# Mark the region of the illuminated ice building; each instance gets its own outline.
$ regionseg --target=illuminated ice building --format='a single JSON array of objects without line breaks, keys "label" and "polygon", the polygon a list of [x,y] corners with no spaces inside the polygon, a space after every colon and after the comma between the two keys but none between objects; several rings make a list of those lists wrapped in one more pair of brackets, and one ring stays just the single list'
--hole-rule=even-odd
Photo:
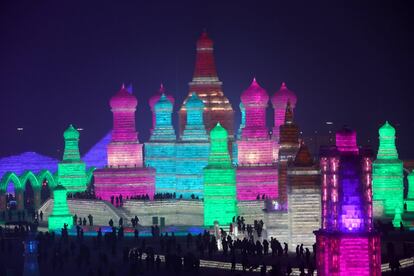
[{"label": "illuminated ice building", "polygon": [[78,144],[79,140],[79,132],[71,124],[64,133],[65,145],[63,159],[62,161],[58,163],[58,183],[67,189],[67,193],[76,192],[81,192],[85,191],[87,187],[86,166],[84,162],[80,159],[79,146]]},{"label": "illuminated ice building", "polygon": [[219,123],[210,131],[210,152],[208,164],[204,169],[204,225],[209,226],[213,226],[215,221],[219,222],[223,225],[228,225],[232,222],[232,218],[237,215],[236,184],[236,171],[231,162],[230,155],[228,149],[228,135],[226,130]]},{"label": "illuminated ice building", "polygon": [[285,82],[283,82],[280,89],[274,95],[271,100],[273,106],[274,112],[274,124],[273,133],[272,137],[277,141],[279,141],[280,133],[280,126],[284,124],[286,120],[285,116],[286,108],[289,101],[293,112],[296,106],[297,100],[295,93],[287,88]]},{"label": "illuminated ice building", "polygon": [[266,109],[268,105],[269,97],[264,89],[254,79],[248,89],[243,92],[241,96],[241,101],[245,110],[245,125],[241,131],[241,136],[237,143],[237,149],[238,153],[237,158],[237,200],[255,200],[258,196],[263,197],[274,198],[278,197],[277,172],[277,168],[273,161],[273,143],[266,125]]},{"label": "illuminated ice building", "polygon": [[183,134],[179,138],[176,145],[176,192],[177,196],[182,196],[187,199],[193,195],[196,197],[203,197],[203,169],[208,164],[209,148],[210,146],[208,137],[203,120],[204,103],[194,92],[185,104],[187,122],[185,126]]},{"label": "illuminated ice building", "polygon": [[152,101],[157,95],[151,98],[150,105],[153,112],[154,122],[149,142],[145,143],[145,165],[156,169],[155,180],[155,190],[157,193],[176,192],[176,164],[175,160],[176,156],[176,135],[172,124],[173,98],[169,96],[168,98],[163,92],[160,97],[157,97],[158,100],[152,105]]},{"label": "illuminated ice building", "polygon": [[355,131],[345,128],[336,133],[336,146],[321,150],[320,164],[322,177],[322,224],[321,229],[315,232],[317,243],[317,267],[318,275],[340,276],[357,275],[381,275],[381,249],[379,233],[375,232],[373,225],[372,186],[372,152],[357,147]]},{"label": "illuminated ice building", "polygon": [[138,134],[135,128],[135,114],[137,103],[136,97],[129,92],[123,85],[122,88],[111,98],[110,103],[111,109],[113,113],[113,127],[111,141],[107,147],[107,154],[108,164],[107,168],[95,170],[94,174],[95,182],[95,192],[96,196],[106,200],[110,200],[111,196],[117,196],[121,195],[125,198],[129,196],[143,195],[148,194],[151,198],[154,193],[155,171],[151,168],[143,167],[143,158],[142,145],[138,140]]},{"label": "illuminated ice building", "polygon": [[278,184],[279,190],[278,201],[280,208],[287,209],[287,192],[288,188],[287,173],[289,163],[293,161],[296,155],[299,148],[299,130],[298,126],[294,122],[293,111],[289,101],[285,109],[285,120],[284,124],[280,125],[280,132],[278,155]]},{"label": "illuminated ice building", "polygon": [[373,162],[373,172],[372,179],[374,207],[374,213],[375,217],[392,216],[397,212],[402,212],[404,207],[403,162],[398,159],[398,154],[395,143],[395,130],[387,121],[379,130],[379,147],[377,155],[377,159]]},{"label": "illuminated ice building", "polygon": [[198,38],[196,49],[196,57],[195,68],[192,81],[189,84],[189,93],[179,111],[179,134],[182,135],[184,131],[187,120],[186,118],[187,114],[186,104],[194,91],[204,104],[203,120],[207,133],[219,122],[229,133],[230,140],[233,141],[234,129],[234,114],[233,109],[229,101],[224,95],[222,88],[222,82],[218,79],[213,51],[213,41],[208,37],[206,32],[204,31],[199,39]]}]

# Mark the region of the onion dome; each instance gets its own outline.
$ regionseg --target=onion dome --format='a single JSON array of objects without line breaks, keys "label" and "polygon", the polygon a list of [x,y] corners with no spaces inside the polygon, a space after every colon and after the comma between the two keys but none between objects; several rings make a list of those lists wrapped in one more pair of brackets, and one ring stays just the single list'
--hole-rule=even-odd
[{"label": "onion dome", "polygon": [[356,138],[356,132],[345,125],[342,129],[336,132],[336,145],[339,151],[344,152],[358,152],[358,150]]},{"label": "onion dome", "polygon": [[380,137],[394,137],[396,132],[394,127],[386,121],[384,125],[380,127],[379,132]]},{"label": "onion dome", "polygon": [[278,106],[279,105],[283,106],[289,101],[291,104],[292,108],[295,108],[297,102],[297,98],[294,92],[288,89],[284,81],[282,84],[279,90],[273,96],[271,100],[274,107]]},{"label": "onion dome", "polygon": [[[160,88],[149,100],[149,104],[151,108],[151,110],[153,110],[155,105],[160,99],[162,94],[165,94],[165,89],[162,83],[161,82]],[[171,95],[165,95],[172,104],[173,105],[175,101],[173,96]]]},{"label": "onion dome", "polygon": [[244,91],[241,96],[241,100],[243,104],[245,107],[250,104],[258,104],[262,105],[267,106],[267,105],[269,98],[265,89],[262,88],[257,82],[255,78],[253,78],[253,80],[249,88]]},{"label": "onion dome", "polygon": [[63,135],[65,140],[70,139],[79,139],[79,135],[80,135],[77,129],[74,128],[72,124],[70,124],[70,126],[65,130]]},{"label": "onion dome", "polygon": [[111,108],[136,108],[138,102],[135,96],[128,92],[128,91],[123,84],[121,88],[110,100],[110,104]]},{"label": "onion dome", "polygon": [[224,140],[222,139],[227,140],[228,136],[227,130],[223,127],[222,127],[220,123],[216,123],[218,124],[211,130],[210,134],[211,140],[217,140],[215,139]]},{"label": "onion dome", "polygon": [[188,100],[186,104],[186,108],[189,109],[202,109],[204,108],[204,104],[202,100],[199,98],[195,92],[192,92],[192,94],[190,98]]},{"label": "onion dome", "polygon": [[301,143],[301,145],[297,154],[296,155],[294,162],[294,165],[300,167],[304,167],[313,166],[314,163],[308,148],[304,143]]},{"label": "onion dome", "polygon": [[167,97],[163,92],[160,97],[158,101],[156,103],[154,107],[155,110],[172,110],[173,106],[172,102]]},{"label": "onion dome", "polygon": [[203,32],[200,38],[198,39],[197,44],[197,49],[201,49],[199,50],[206,49],[212,49],[213,47],[213,42],[208,36],[206,31],[203,31]]}]

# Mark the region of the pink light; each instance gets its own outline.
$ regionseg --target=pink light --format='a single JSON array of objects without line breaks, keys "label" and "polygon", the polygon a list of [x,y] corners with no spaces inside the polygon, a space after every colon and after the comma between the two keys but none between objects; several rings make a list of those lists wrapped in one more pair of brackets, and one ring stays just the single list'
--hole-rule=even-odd
[{"label": "pink light", "polygon": [[265,195],[270,198],[278,198],[278,180],[277,169],[273,167],[238,167],[236,172],[237,194],[237,200],[256,200],[258,193],[260,196]]},{"label": "pink light", "polygon": [[356,135],[356,131],[352,130],[345,127],[344,128],[337,132],[336,135],[336,145],[338,149],[338,151],[343,152],[348,152],[357,153],[357,155],[359,151],[357,146]]},{"label": "pink light", "polygon": [[245,126],[242,131],[242,139],[261,138],[268,139],[268,131],[266,125],[266,110],[268,103],[269,98],[266,91],[253,79],[251,84],[248,89],[243,92],[241,96],[241,100],[245,109],[245,115],[246,119]]},{"label": "pink light", "polygon": [[272,140],[268,139],[266,140],[242,140],[238,141],[238,163],[241,165],[248,165],[267,164],[271,165],[273,162],[273,145]]},{"label": "pink light", "polygon": [[277,141],[279,140],[280,130],[280,126],[285,123],[285,115],[287,103],[290,102],[293,111],[297,102],[297,98],[294,92],[288,89],[285,83],[283,82],[280,89],[274,95],[271,100],[274,110],[274,122],[273,135]]},{"label": "pink light", "polygon": [[95,170],[94,174],[95,180],[95,193],[97,197],[100,197],[104,200],[110,200],[111,196],[119,196],[121,193],[123,197],[130,196],[143,195],[148,194],[152,199],[155,189],[154,180],[155,182],[155,170],[148,168],[125,168],[123,169],[105,169]]}]

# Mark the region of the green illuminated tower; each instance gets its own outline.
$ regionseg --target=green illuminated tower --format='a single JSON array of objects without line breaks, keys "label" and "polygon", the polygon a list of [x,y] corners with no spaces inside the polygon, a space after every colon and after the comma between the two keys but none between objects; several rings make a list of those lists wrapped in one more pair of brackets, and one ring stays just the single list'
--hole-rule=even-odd
[{"label": "green illuminated tower", "polygon": [[208,165],[204,169],[204,225],[209,226],[214,225],[214,221],[218,221],[220,225],[225,225],[231,223],[233,216],[237,216],[236,187],[235,168],[233,167],[228,150],[228,132],[219,123],[210,131],[210,152],[208,161]]},{"label": "green illuminated tower", "polygon": [[69,229],[73,226],[73,218],[69,210],[67,202],[67,192],[66,188],[59,184],[56,187],[53,192],[54,198],[54,204],[52,212],[48,219],[48,227],[50,231],[58,230],[62,229],[65,223],[69,226],[66,227]]},{"label": "green illuminated tower", "polygon": [[403,210],[403,165],[402,161],[398,159],[398,153],[395,144],[395,130],[387,121],[379,130],[379,148],[377,158],[373,163],[373,189],[374,213],[377,217],[383,214],[391,216],[395,215],[396,209]]},{"label": "green illuminated tower", "polygon": [[414,210],[414,171],[413,171],[407,176],[408,182],[408,191],[406,203],[407,203],[407,211],[413,212]]},{"label": "green illuminated tower", "polygon": [[86,190],[87,183],[85,163],[80,159],[79,146],[78,147],[79,139],[79,133],[71,124],[64,133],[65,145],[64,153],[62,162],[58,163],[58,182],[66,188],[68,192],[81,192]]}]

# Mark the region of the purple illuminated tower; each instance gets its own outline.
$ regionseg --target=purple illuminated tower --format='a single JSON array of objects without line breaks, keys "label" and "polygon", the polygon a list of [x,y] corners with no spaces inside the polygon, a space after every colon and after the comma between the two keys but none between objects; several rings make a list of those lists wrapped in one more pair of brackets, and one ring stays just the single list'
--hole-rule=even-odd
[{"label": "purple illuminated tower", "polygon": [[263,89],[254,78],[249,88],[242,93],[241,98],[242,103],[245,109],[245,126],[242,130],[241,138],[237,141],[238,157],[237,180],[237,200],[255,200],[258,194],[261,196],[265,195],[271,198],[275,198],[278,196],[277,175],[277,169],[273,162],[273,142],[270,137],[266,124],[266,109],[268,105],[269,97],[264,89]]},{"label": "purple illuminated tower", "polygon": [[143,195],[148,194],[151,198],[154,192],[155,170],[143,167],[143,162],[142,145],[138,140],[138,134],[135,127],[135,114],[137,103],[136,97],[129,92],[123,85],[122,88],[111,98],[110,103],[111,109],[113,113],[113,128],[111,141],[107,147],[108,167],[104,169],[94,171],[95,183],[95,192],[97,197],[102,197],[102,199],[109,200],[111,196],[117,196],[122,195],[123,197],[137,195]]},{"label": "purple illuminated tower", "polygon": [[357,148],[355,131],[345,128],[336,133],[336,145],[330,148],[322,149],[320,163],[322,178],[322,228],[315,232],[317,241],[317,267],[318,275],[341,276],[377,276],[381,275],[381,256],[380,237],[373,227],[372,186],[372,153],[366,150]]}]

